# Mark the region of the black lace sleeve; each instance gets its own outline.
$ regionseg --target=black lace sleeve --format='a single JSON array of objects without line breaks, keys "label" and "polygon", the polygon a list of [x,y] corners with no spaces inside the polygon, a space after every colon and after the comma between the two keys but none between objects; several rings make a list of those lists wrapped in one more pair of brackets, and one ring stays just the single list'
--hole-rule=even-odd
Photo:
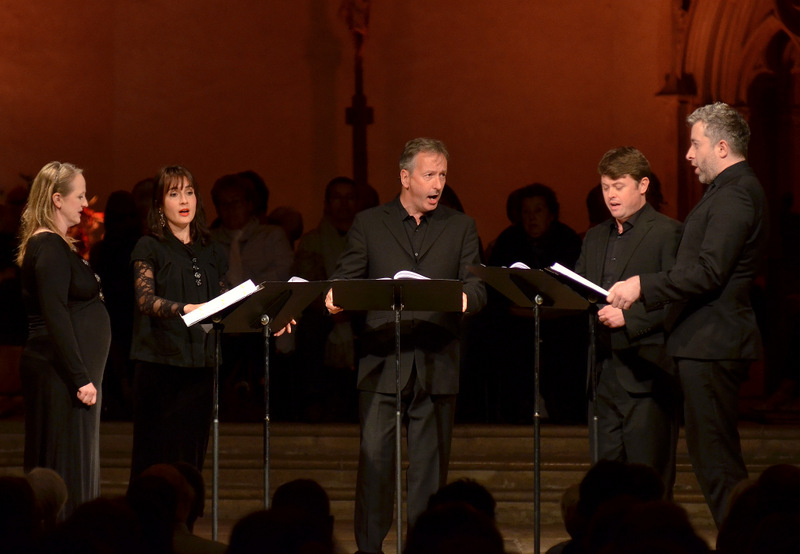
[{"label": "black lace sleeve", "polygon": [[185,303],[168,300],[155,295],[155,287],[153,266],[147,262],[142,260],[136,260],[133,265],[134,269],[134,278],[135,300],[140,312],[146,315],[163,318],[172,318],[182,315]]}]

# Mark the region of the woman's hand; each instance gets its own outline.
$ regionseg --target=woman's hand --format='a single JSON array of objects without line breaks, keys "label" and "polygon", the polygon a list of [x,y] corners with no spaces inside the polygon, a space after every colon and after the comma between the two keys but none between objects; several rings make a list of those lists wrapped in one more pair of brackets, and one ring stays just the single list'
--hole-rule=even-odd
[{"label": "woman's hand", "polygon": [[91,406],[95,404],[97,400],[97,391],[95,387],[92,383],[90,383],[79,388],[77,392],[77,396],[79,400],[88,406]]}]

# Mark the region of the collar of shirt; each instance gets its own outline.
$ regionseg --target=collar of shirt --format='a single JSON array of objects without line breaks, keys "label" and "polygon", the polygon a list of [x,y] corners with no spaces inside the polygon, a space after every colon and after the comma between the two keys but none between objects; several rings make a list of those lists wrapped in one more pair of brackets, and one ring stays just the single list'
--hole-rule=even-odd
[{"label": "collar of shirt", "polygon": [[746,172],[749,167],[748,163],[745,159],[730,166],[721,172],[706,188],[706,193],[716,187],[720,187],[727,183],[736,179]]},{"label": "collar of shirt", "polygon": [[[410,219],[414,220],[416,226],[416,219],[408,213],[406,209],[402,204],[399,195],[396,198],[395,203],[397,207],[397,215],[401,222],[403,222],[410,218]],[[428,212],[430,213],[424,214],[420,218],[420,222],[424,221],[430,217],[433,212]]]},{"label": "collar of shirt", "polygon": [[610,224],[613,230],[617,232],[619,234],[624,234],[626,233],[635,226],[637,221],[641,215],[647,205],[645,202],[645,205],[632,215],[622,224],[623,232],[619,233],[618,232],[618,224],[616,219],[612,217]]}]

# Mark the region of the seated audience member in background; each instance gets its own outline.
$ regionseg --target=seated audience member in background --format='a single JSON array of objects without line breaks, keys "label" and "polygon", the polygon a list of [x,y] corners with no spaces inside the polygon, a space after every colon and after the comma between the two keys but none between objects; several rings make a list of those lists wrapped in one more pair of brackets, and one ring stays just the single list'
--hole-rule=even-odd
[{"label": "seated audience member in background", "polygon": [[24,477],[8,476],[0,476],[0,542],[0,548],[5,552],[35,552],[42,535],[41,520],[37,507],[33,489],[28,481]]},{"label": "seated audience member in background", "polygon": [[37,509],[42,522],[42,530],[46,533],[53,531],[56,527],[58,516],[66,502],[68,495],[66,484],[58,473],[48,468],[34,468],[25,475],[34,492]]},{"label": "seated audience member in background", "polygon": [[[499,235],[491,249],[488,260],[490,266],[510,266],[518,261],[533,269],[541,269],[558,262],[572,270],[580,253],[581,240],[577,233],[559,220],[559,204],[555,193],[550,187],[537,183],[518,189],[509,195],[507,213],[512,224]],[[504,296],[489,287],[489,302],[484,318],[491,318],[493,330],[485,364],[497,380],[493,402],[499,422],[531,424],[534,410],[534,350],[533,345],[534,323],[529,310],[515,310]],[[588,344],[586,314],[579,313],[546,321],[541,327],[541,395],[544,401],[543,416],[555,423],[578,423],[585,420],[585,373]]]},{"label": "seated audience member in background", "polygon": [[255,214],[257,195],[251,181],[237,174],[224,176],[217,180],[212,189],[211,196],[219,217],[219,225],[212,230],[212,236],[222,245],[227,256],[229,265],[227,279],[234,287],[246,279],[251,279],[256,284],[266,281],[285,281],[290,277],[294,256],[288,240],[279,227],[260,223]]},{"label": "seated audience member in background", "polygon": [[267,224],[267,213],[269,201],[269,190],[263,178],[256,172],[252,170],[246,170],[236,174],[237,176],[242,177],[250,181],[255,192],[254,216],[262,223]]},{"label": "seated audience member in background", "polygon": [[[255,214],[259,199],[254,183],[241,174],[225,175],[217,180],[212,189],[211,195],[219,217],[216,227],[210,232],[222,247],[228,260],[228,271],[225,278],[233,287],[248,279],[257,284],[266,281],[287,281],[291,276],[294,254],[283,230],[276,225],[261,223]],[[222,342],[223,360],[223,382],[221,387],[223,416],[227,419],[253,419],[263,414],[262,405],[263,394],[260,382],[264,372],[263,338],[259,332],[239,335],[224,334]],[[281,390],[283,394],[273,395],[278,403],[286,397],[281,377],[284,373],[283,360],[271,358],[275,390]],[[277,402],[272,409],[280,406]]]},{"label": "seated audience member in background", "polygon": [[16,256],[19,245],[18,237],[21,218],[27,199],[28,192],[26,187],[19,186],[6,193],[5,204],[0,204],[0,301],[4,307],[0,316],[0,416],[21,406],[21,386],[19,374],[19,358],[29,330],[24,306],[20,276],[20,268],[16,262]]},{"label": "seated audience member in background", "polygon": [[[169,526],[171,530],[173,554],[190,554],[200,552],[209,554],[225,552],[226,548],[224,544],[202,538],[193,534],[189,528],[188,523],[194,509],[195,490],[189,482],[173,464],[157,464],[147,469],[140,475],[139,479],[144,479],[148,477],[156,477],[161,479],[174,491],[175,501],[175,507],[173,511],[166,510],[163,515],[164,519],[163,524]],[[169,492],[167,497],[172,498],[174,492]],[[141,509],[148,509],[145,503]],[[161,507],[151,509],[156,511]],[[148,501],[153,499],[146,497]],[[170,509],[173,504],[169,504]]]},{"label": "seated audience member in background", "polygon": [[309,530],[315,543],[323,546],[327,549],[334,550],[334,519],[330,511],[330,502],[326,492],[316,481],[309,479],[297,479],[283,484],[276,489],[273,495],[271,507],[275,509],[295,509],[303,512],[305,520],[309,525]]},{"label": "seated audience member in background", "polygon": [[153,202],[153,192],[156,185],[155,179],[151,177],[140,180],[136,183],[131,190],[136,208],[136,212],[140,227],[140,234],[146,234],[149,228],[147,220],[148,214]]},{"label": "seated audience member in background", "polygon": [[205,500],[205,483],[201,472],[197,470],[194,466],[185,462],[177,462],[172,464],[183,476],[192,488],[194,492],[193,498],[189,512],[186,518],[186,525],[189,531],[193,532],[195,523],[199,518],[204,516]]},{"label": "seated audience member in background", "polygon": [[[596,398],[590,398],[589,417],[597,415],[597,445],[592,423],[589,434],[593,455],[596,447],[598,458],[646,464],[654,468],[662,478],[669,499],[675,479],[675,456],[678,433],[679,386],[675,378],[673,363],[665,348],[664,309],[646,311],[640,301],[627,311],[602,304],[598,305],[596,336],[596,367],[597,383]],[[604,288],[633,275],[667,270],[673,266],[681,229],[680,223],[657,212],[646,200],[651,172],[649,162],[640,151],[632,147],[620,147],[606,152],[599,164],[602,192],[611,218],[587,231],[575,272]]]},{"label": "seated audience member in background", "polygon": [[489,266],[509,266],[516,262],[522,262],[533,269],[540,269],[558,262],[572,269],[580,253],[581,243],[580,238],[575,231],[558,219],[560,207],[555,193],[551,188],[539,183],[535,183],[512,192],[510,196],[507,208],[512,224],[501,233],[494,243],[489,258]]},{"label": "seated audience member in background", "polygon": [[545,554],[565,554],[578,552],[578,545],[575,541],[581,530],[581,519],[578,515],[579,484],[572,484],[564,492],[561,499],[560,505],[562,520],[570,539],[561,542],[554,545],[547,550]]},{"label": "seated audience member in background", "polygon": [[[627,510],[629,501],[638,504],[662,499],[664,492],[664,487],[659,476],[651,467],[640,464],[628,464],[623,462],[607,460],[600,460],[586,473],[579,486],[577,506],[565,523],[572,538],[557,551],[563,554],[581,554],[589,552],[588,541],[592,540],[596,544],[609,540],[615,531],[615,527],[605,532],[597,526],[596,521],[600,518],[610,518],[616,527],[613,517],[622,509]],[[616,503],[621,497],[623,500],[621,505]]]},{"label": "seated audience member in background", "polygon": [[301,238],[295,257],[295,271],[297,275],[309,280],[324,280],[334,273],[339,255],[344,251],[347,243],[347,235],[357,212],[358,200],[356,183],[348,177],[334,177],[327,185],[325,191],[323,215],[317,227],[308,232]]},{"label": "seated audience member in background", "polygon": [[776,464],[765,469],[756,481],[743,481],[731,494],[731,502],[718,534],[716,547],[719,554],[742,554],[756,552],[796,552],[800,550],[781,549],[780,540],[787,540],[787,548],[793,540],[796,548],[798,537],[796,527],[788,526],[774,535],[765,531],[773,529],[774,522],[783,520],[787,524],[793,517],[795,524],[800,516],[800,467],[788,464]]},{"label": "seated audience member in background", "polygon": [[653,500],[645,502],[639,502],[630,497],[620,497],[601,507],[590,530],[586,551],[590,553],[601,553],[612,552],[616,554],[655,553],[678,554],[707,554],[711,552],[704,539],[700,537],[692,527],[686,509],[672,502],[665,500]]},{"label": "seated audience member in background", "polygon": [[270,553],[293,554],[333,554],[333,546],[319,542],[317,531],[307,517],[307,513],[301,509],[289,507],[273,508],[266,510],[260,510],[245,516],[236,523],[231,531],[227,554],[261,554]]},{"label": "seated audience member in background", "polygon": [[428,504],[428,510],[437,506],[450,503],[463,503],[468,505],[487,516],[494,522],[495,516],[496,501],[490,492],[482,485],[476,481],[468,478],[464,478],[452,482],[442,487],[434,494],[430,498]]},{"label": "seated audience member in background", "polygon": [[[345,312],[330,316],[321,300],[311,304],[303,313],[303,325],[297,329],[299,388],[303,391],[300,396],[304,405],[301,417],[306,420],[355,420],[357,416],[357,403],[355,389],[355,331],[353,327],[354,315]],[[310,281],[328,279],[334,272],[338,258],[347,245],[347,235],[357,211],[358,204],[357,187],[354,181],[346,177],[336,177],[326,185],[323,216],[318,226],[300,239],[295,258],[295,274]],[[356,315],[355,320],[364,319]]]},{"label": "seated audience member in background", "polygon": [[586,201],[587,213],[589,220],[589,227],[591,228],[596,226],[608,219],[608,209],[605,203],[602,190],[602,186],[598,184],[587,193]]},{"label": "seated audience member in background", "polygon": [[409,531],[403,554],[501,554],[505,552],[502,536],[491,518],[466,503],[455,502],[438,505],[423,512]]},{"label": "seated audience member in background", "polygon": [[293,207],[289,206],[279,206],[269,213],[267,220],[269,224],[277,226],[283,229],[290,244],[293,249],[297,240],[300,239],[303,234],[304,225],[301,213]]},{"label": "seated audience member in background", "polygon": [[166,479],[161,475],[150,473],[146,470],[133,478],[130,483],[125,498],[127,504],[137,517],[141,528],[142,539],[147,551],[156,554],[172,554],[175,516],[178,509],[178,490]]},{"label": "seated audience member in background", "polygon": [[109,499],[101,497],[79,505],[70,517],[43,539],[42,554],[72,554],[95,553],[134,554],[156,554],[169,553],[166,543],[164,549],[154,549],[144,541],[141,524],[137,515],[127,504],[124,498]]},{"label": "seated audience member in background", "polygon": [[130,419],[132,415],[132,363],[129,358],[133,328],[134,291],[129,260],[134,247],[141,235],[140,223],[137,216],[135,199],[131,193],[121,190],[110,193],[104,213],[104,238],[93,246],[89,254],[89,262],[101,279],[106,306],[108,310],[111,324],[111,345],[104,375],[102,419]]}]

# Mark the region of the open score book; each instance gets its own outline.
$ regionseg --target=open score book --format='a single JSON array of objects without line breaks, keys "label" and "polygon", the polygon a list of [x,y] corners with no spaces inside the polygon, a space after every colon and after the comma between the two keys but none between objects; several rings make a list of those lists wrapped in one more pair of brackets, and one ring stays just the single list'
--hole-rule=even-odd
[{"label": "open score book", "polygon": [[207,302],[185,315],[181,316],[187,327],[191,326],[198,322],[206,319],[213,315],[251,295],[260,289],[249,279],[239,285]]},{"label": "open score book", "polygon": [[[609,292],[601,287],[579,275],[561,264],[556,262],[546,269],[552,272],[572,280],[601,295],[603,299],[608,296]],[[511,265],[510,268],[515,269],[531,269],[527,265],[521,262],[516,263]]]}]

